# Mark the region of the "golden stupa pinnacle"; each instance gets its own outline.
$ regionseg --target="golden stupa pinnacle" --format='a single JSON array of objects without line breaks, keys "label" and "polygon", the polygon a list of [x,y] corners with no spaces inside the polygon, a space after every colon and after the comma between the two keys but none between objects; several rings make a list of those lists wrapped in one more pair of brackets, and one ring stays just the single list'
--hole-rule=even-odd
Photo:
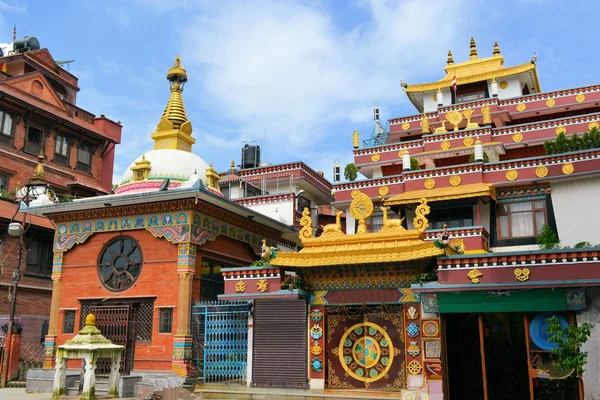
[{"label": "golden stupa pinnacle", "polygon": [[454,64],[453,56],[451,50],[448,50],[448,52],[447,65],[451,65]]},{"label": "golden stupa pinnacle", "polygon": [[469,55],[471,60],[474,60],[478,58],[478,54],[476,49],[476,45],[474,37],[471,37],[470,44],[470,51]]},{"label": "golden stupa pinnacle", "polygon": [[31,179],[32,182],[38,181],[44,181],[45,179],[45,171],[43,165],[44,159],[45,161],[45,156],[43,150],[42,148],[38,156],[38,163],[32,176]]},{"label": "golden stupa pinnacle", "polygon": [[151,136],[155,143],[154,149],[174,149],[187,151],[191,152],[191,147],[195,143],[195,139],[191,137],[192,131],[191,121],[189,121],[186,113],[182,97],[183,88],[187,80],[187,72],[181,65],[181,58],[177,56],[172,67],[168,70],[167,79],[169,81],[171,94],[156,130]]},{"label": "golden stupa pinnacle", "polygon": [[496,40],[494,43],[493,51],[493,55],[495,56],[499,56],[501,54],[498,43]]}]

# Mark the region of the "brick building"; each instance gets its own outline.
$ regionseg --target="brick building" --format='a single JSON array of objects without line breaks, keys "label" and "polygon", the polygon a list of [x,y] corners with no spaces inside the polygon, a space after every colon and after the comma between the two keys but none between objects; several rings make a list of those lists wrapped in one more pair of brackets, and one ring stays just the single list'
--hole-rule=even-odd
[{"label": "brick building", "polygon": [[48,50],[26,45],[31,42],[25,37],[25,46],[0,58],[1,67],[0,76],[0,325],[6,324],[10,310],[10,289],[13,274],[19,259],[19,239],[8,235],[7,226],[13,220],[22,223],[26,229],[22,245],[22,276],[18,291],[16,308],[17,322],[23,323],[23,350],[25,358],[42,360],[43,352],[42,339],[47,328],[52,287],[50,278],[52,270],[52,245],[54,226],[47,218],[26,215],[17,212],[17,202],[26,192],[25,185],[30,183],[39,163],[44,162],[39,178],[49,184],[55,194],[56,201],[67,201],[73,198],[111,193],[115,145],[121,140],[121,125],[108,119],[103,114],[99,117],[77,106],[78,78],[57,64]]}]

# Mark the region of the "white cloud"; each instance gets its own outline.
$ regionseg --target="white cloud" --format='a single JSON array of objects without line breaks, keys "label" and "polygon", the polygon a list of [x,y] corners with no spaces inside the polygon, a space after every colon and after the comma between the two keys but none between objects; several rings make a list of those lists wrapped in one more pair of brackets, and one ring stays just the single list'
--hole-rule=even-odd
[{"label": "white cloud", "polygon": [[[224,150],[243,140],[259,140],[266,133],[268,142],[285,144],[278,149],[276,163],[296,159],[299,151],[309,149],[315,151],[327,142],[347,139],[356,123],[370,119],[373,104],[378,101],[381,105],[405,101],[398,84],[400,79],[416,78],[435,69],[438,79],[442,76],[443,57],[459,26],[469,19],[461,0],[453,2],[415,0],[402,2],[375,0],[356,3],[351,7],[363,7],[365,20],[344,30],[327,10],[296,2],[265,1],[256,2],[235,1],[197,8],[203,13],[193,16],[190,22],[182,26],[180,34],[185,47],[183,60],[191,79],[201,79],[203,93],[197,107],[202,110],[209,104],[241,127],[229,136],[209,136],[205,138],[213,145]],[[348,133],[328,130],[339,125],[348,127]],[[350,148],[348,144],[340,151],[348,155]],[[342,15],[350,10],[334,10]],[[195,113],[187,108],[191,118]]]}]

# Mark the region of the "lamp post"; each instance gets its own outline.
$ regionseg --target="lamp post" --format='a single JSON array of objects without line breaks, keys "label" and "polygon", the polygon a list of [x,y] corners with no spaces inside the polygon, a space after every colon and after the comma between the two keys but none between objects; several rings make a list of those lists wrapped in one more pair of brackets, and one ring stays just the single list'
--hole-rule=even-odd
[{"label": "lamp post", "polygon": [[[2,363],[2,370],[1,387],[5,387],[8,380],[8,375],[9,359],[11,358],[12,344],[12,337],[16,307],[17,289],[21,279],[21,270],[23,247],[23,236],[25,231],[22,224],[14,221],[16,216],[19,211],[19,203],[8,228],[8,234],[13,237],[17,237],[19,241],[18,260],[17,265],[12,275],[12,284],[9,290],[11,303],[10,310],[7,333],[4,348]],[[24,186],[25,191],[20,193],[23,195],[21,200],[28,206],[30,202],[30,196],[34,195],[40,198],[42,194],[47,197],[48,185],[37,183],[35,184],[28,184]],[[39,188],[43,188],[44,192],[37,192]]]}]

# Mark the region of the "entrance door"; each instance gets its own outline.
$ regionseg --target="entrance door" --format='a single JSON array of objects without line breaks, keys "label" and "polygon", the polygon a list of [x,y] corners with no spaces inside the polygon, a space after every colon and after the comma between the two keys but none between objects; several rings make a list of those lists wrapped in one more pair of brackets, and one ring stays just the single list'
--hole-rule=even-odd
[{"label": "entrance door", "polygon": [[405,361],[404,349],[402,308],[399,306],[398,312],[376,313],[369,313],[369,309],[355,315],[348,313],[333,314],[331,309],[327,311],[327,386],[331,389],[362,389],[382,391],[399,391],[406,386]]},{"label": "entrance door", "polygon": [[522,313],[496,313],[492,314],[451,314],[445,315],[448,381],[449,396],[450,400],[528,400],[530,397],[524,317]]},{"label": "entrance door", "polygon": [[[130,325],[131,305],[120,305],[118,306],[89,306],[89,313],[96,315],[96,327],[102,332],[103,336],[110,340],[117,345],[121,345],[125,347],[125,353],[121,356],[120,373],[127,376],[130,373],[135,345],[135,329],[130,329]],[[100,358],[97,362],[96,373],[100,375],[109,375],[111,362],[109,358]]]}]

